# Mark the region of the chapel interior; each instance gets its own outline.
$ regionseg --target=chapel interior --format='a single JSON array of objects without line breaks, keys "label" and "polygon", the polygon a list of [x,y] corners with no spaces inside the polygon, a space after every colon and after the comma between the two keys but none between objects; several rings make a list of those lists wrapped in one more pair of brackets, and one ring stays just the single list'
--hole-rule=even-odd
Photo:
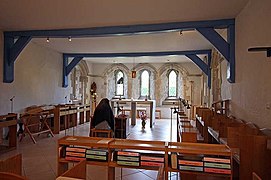
[{"label": "chapel interior", "polygon": [[83,180],[116,180],[162,180],[167,179],[178,180],[251,180],[268,180],[271,176],[271,92],[271,83],[270,79],[271,59],[270,10],[271,0],[230,0],[226,1],[204,0],[169,0],[127,1],[89,0],[75,1],[69,0],[25,1],[13,0],[0,2],[0,168],[0,179],[7,180]]}]

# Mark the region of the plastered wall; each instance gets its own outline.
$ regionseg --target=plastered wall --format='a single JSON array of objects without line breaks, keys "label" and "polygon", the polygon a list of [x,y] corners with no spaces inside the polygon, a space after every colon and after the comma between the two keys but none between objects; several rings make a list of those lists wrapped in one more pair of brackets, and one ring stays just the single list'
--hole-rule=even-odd
[{"label": "plastered wall", "polygon": [[0,114],[5,114],[11,111],[11,107],[10,98],[15,96],[14,101],[14,112],[21,112],[25,107],[33,105],[54,104],[65,103],[65,96],[70,94],[70,87],[66,88],[62,88],[62,54],[52,50],[42,47],[30,42],[17,59],[15,63],[15,78],[13,83],[3,83],[3,35],[1,31],[0,42],[0,80]]},{"label": "plastered wall", "polygon": [[271,8],[271,0],[251,0],[237,17],[236,20],[236,83],[231,85],[232,97],[232,112],[235,116],[254,123],[261,127],[266,127],[271,128],[271,111],[270,107],[271,99],[271,57],[266,57],[266,53],[262,52],[251,53],[246,50],[250,47],[261,46],[271,46],[271,35],[270,33],[271,23],[270,19],[271,15],[270,6]]}]

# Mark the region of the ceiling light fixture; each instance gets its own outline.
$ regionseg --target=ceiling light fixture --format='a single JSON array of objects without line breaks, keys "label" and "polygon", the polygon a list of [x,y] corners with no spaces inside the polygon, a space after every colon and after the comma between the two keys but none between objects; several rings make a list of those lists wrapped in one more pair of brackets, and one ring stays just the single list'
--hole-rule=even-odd
[{"label": "ceiling light fixture", "polygon": [[70,35],[68,38],[69,42],[73,41],[72,40]]},{"label": "ceiling light fixture", "polygon": [[49,43],[50,42],[49,37],[47,37],[46,42]]}]

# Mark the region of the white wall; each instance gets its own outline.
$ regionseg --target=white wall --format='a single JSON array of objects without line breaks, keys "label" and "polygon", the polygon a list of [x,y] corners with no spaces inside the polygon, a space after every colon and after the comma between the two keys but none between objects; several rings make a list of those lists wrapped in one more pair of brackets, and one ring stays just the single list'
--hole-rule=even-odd
[{"label": "white wall", "polygon": [[236,83],[232,85],[232,104],[233,110],[232,112],[235,116],[254,123],[261,127],[266,127],[271,128],[271,110],[267,107],[271,102],[271,92],[270,94],[271,86],[271,57],[266,57],[266,53],[262,52],[257,52],[253,53],[246,50],[250,47],[261,46],[271,46],[271,35],[270,31],[271,27],[271,20],[270,22],[271,13],[270,9],[271,5],[271,0],[251,0],[243,10],[236,18]]},{"label": "white wall", "polygon": [[64,97],[70,93],[70,88],[62,88],[62,54],[52,50],[42,47],[30,42],[24,49],[17,59],[15,63],[15,77],[13,83],[3,83],[3,35],[1,32],[0,41],[0,85],[0,114],[5,114],[10,112],[10,103],[9,99],[13,96],[15,96],[14,101],[14,112],[18,112],[22,111],[25,107],[33,105],[52,104],[64,103],[65,99]]}]

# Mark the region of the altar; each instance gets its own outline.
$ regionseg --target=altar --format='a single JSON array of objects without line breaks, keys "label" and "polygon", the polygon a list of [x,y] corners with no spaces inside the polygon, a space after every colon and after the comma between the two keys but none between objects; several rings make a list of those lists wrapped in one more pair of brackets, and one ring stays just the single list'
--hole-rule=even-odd
[{"label": "altar", "polygon": [[136,125],[136,118],[137,108],[137,104],[145,104],[149,105],[150,111],[149,117],[150,119],[150,128],[152,128],[155,123],[155,113],[156,101],[154,100],[149,100],[131,99],[120,99],[122,100],[116,99],[112,99],[111,102],[111,107],[113,111],[114,115],[116,115],[116,110],[115,108],[117,103],[121,104],[122,103],[131,103],[131,125]]}]

